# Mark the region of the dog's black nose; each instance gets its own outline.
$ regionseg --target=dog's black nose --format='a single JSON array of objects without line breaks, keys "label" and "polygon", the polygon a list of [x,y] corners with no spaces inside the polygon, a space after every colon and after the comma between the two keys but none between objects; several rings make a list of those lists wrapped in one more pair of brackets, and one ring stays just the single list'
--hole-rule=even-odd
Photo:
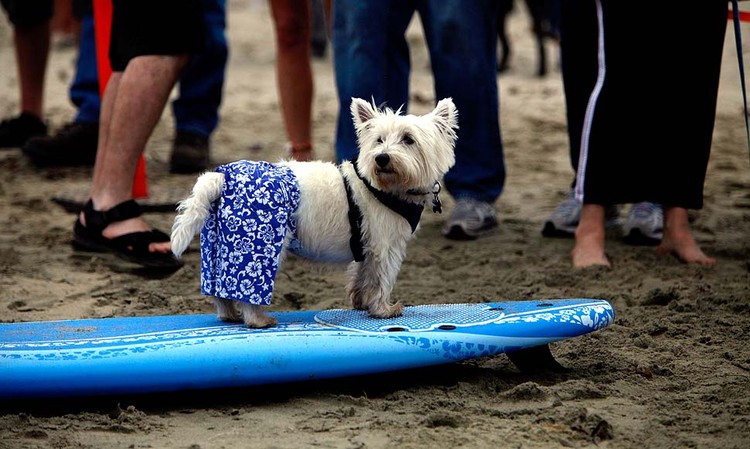
[{"label": "dog's black nose", "polygon": [[390,157],[388,154],[384,153],[379,153],[375,158],[375,160],[378,166],[382,168],[383,167],[387,166],[390,161]]}]

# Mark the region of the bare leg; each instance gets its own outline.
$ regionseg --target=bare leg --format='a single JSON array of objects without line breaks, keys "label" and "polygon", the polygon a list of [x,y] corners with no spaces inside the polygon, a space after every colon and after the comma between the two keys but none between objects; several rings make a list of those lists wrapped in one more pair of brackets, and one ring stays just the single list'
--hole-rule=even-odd
[{"label": "bare leg", "polygon": [[696,242],[690,230],[689,226],[687,209],[679,207],[664,207],[664,232],[662,242],[657,248],[657,253],[661,255],[672,254],[684,262],[705,265],[715,265],[716,259],[707,256],[700,248]]},{"label": "bare leg", "polygon": [[277,52],[276,73],[282,111],[291,147],[291,156],[297,160],[311,160],[313,156],[311,142],[311,116],[313,92],[313,82],[310,58],[311,22],[310,2],[306,0],[269,0],[275,27]]},{"label": "bare leg", "polygon": [[[132,199],[132,189],[137,163],[154,128],[162,113],[170,92],[187,60],[187,56],[140,56],[131,60],[124,72],[113,72],[106,88],[102,106],[99,143],[90,195],[96,210],[107,210],[126,200]],[[104,237],[111,238],[133,232],[147,231],[152,228],[139,217],[110,224],[103,232]],[[166,253],[170,251],[169,242],[150,244],[150,251]]]},{"label": "bare leg", "polygon": [[573,266],[576,268],[583,268],[591,266],[602,266],[611,267],[611,264],[606,255],[604,250],[605,236],[605,208],[603,205],[591,204],[583,204],[581,211],[580,221],[575,233],[575,245],[571,253]]},{"label": "bare leg", "polygon": [[50,33],[50,21],[30,26],[16,26],[14,30],[15,48],[21,95],[21,112],[26,112],[41,118],[43,114],[43,103],[44,83],[49,51]]}]

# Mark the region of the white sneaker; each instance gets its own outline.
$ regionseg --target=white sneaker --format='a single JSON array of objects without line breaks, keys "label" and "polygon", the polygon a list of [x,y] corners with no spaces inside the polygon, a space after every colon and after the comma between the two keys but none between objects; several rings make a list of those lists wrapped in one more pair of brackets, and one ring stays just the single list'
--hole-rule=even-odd
[{"label": "white sneaker", "polygon": [[[582,204],[576,200],[571,192],[568,198],[559,205],[545,221],[542,231],[542,235],[546,237],[573,237],[579,223]],[[606,227],[615,226],[619,224],[619,207],[616,205],[611,205],[606,207],[605,211]]]},{"label": "white sneaker", "polygon": [[632,245],[658,245],[661,241],[663,237],[663,210],[660,204],[648,202],[634,203],[628,216],[623,225],[623,233],[625,242]]},{"label": "white sneaker", "polygon": [[490,231],[498,226],[494,204],[483,202],[470,198],[459,198],[456,202],[454,209],[451,213],[442,231],[443,234],[446,238],[456,240],[472,240]]}]

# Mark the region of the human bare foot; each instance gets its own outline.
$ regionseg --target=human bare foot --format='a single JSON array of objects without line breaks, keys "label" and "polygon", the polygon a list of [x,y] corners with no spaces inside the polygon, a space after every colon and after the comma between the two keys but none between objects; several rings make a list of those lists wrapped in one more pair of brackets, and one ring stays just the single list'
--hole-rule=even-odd
[{"label": "human bare foot", "polygon": [[685,263],[704,265],[715,265],[716,259],[708,256],[701,250],[690,231],[687,212],[685,208],[671,207],[664,210],[664,235],[661,243],[657,248],[657,254],[662,255],[672,254]]},{"label": "human bare foot", "polygon": [[657,253],[660,255],[672,254],[685,263],[705,265],[715,265],[716,259],[708,256],[703,252],[691,236],[686,239],[668,239],[665,237],[657,248]]},{"label": "human bare foot", "polygon": [[581,208],[581,215],[579,223],[575,233],[575,245],[571,252],[573,268],[584,268],[594,266],[602,266],[610,268],[611,264],[604,251],[605,237],[604,219],[605,211],[604,207],[600,205],[586,204]]},{"label": "human bare foot", "polygon": [[601,243],[600,243],[590,236],[585,238],[580,239],[576,236],[576,244],[571,252],[573,268],[584,268],[592,266],[604,266],[611,269],[611,264],[604,251],[603,238]]}]

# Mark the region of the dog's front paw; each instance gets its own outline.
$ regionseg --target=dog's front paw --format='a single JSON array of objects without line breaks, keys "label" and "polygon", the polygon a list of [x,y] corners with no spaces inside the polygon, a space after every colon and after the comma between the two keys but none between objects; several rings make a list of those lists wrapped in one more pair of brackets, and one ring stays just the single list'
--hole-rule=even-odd
[{"label": "dog's front paw", "polygon": [[348,298],[350,299],[353,309],[358,310],[366,310],[368,309],[361,293],[355,290],[348,292]]},{"label": "dog's front paw", "polygon": [[404,305],[399,302],[392,305],[385,302],[381,303],[376,305],[371,305],[369,309],[369,316],[375,318],[390,318],[402,315]]}]

